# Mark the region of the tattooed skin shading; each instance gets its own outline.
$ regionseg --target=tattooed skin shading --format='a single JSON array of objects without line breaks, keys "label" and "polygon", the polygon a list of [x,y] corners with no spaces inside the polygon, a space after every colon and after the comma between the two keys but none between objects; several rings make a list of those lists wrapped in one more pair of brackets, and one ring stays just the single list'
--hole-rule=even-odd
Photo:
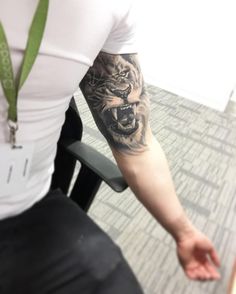
[{"label": "tattooed skin shading", "polygon": [[96,59],[93,66],[89,70],[81,82],[80,87],[88,103],[98,127],[111,145],[119,150],[131,153],[144,150],[145,146],[145,138],[149,109],[149,101],[145,89],[143,80],[137,58],[136,54],[114,55],[101,52]]}]

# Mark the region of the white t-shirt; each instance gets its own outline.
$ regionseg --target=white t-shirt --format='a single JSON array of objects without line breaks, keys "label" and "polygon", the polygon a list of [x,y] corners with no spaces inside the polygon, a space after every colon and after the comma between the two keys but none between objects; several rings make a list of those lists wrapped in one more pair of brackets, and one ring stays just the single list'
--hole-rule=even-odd
[{"label": "white t-shirt", "polygon": [[[116,54],[137,52],[134,33],[135,29],[132,10],[132,0],[50,0],[47,24],[39,54],[29,76],[20,92],[18,99],[18,119],[19,129],[17,133],[18,140],[22,142],[35,142],[35,147],[29,180],[25,191],[14,195],[10,194],[2,194],[0,189],[0,219],[19,214],[30,207],[47,193],[49,189],[54,166],[57,143],[64,120],[64,115],[72,95],[78,87],[79,83],[100,51]],[[29,28],[39,0],[0,0],[0,18],[6,33],[10,48],[12,61],[15,74],[19,71],[27,41]],[[0,144],[4,144],[8,141],[9,135],[7,124],[7,114],[8,104],[0,86]]]}]

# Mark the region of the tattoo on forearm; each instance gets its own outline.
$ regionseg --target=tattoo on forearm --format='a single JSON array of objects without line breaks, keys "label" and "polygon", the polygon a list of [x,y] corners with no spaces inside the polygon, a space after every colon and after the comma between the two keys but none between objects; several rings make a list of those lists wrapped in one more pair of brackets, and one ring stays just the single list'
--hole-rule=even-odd
[{"label": "tattoo on forearm", "polygon": [[149,101],[145,89],[143,80],[137,58],[135,54],[129,55],[113,55],[105,53],[100,53],[96,59],[93,66],[89,70],[81,82],[80,87],[88,103],[98,127],[111,145],[115,148],[124,152],[133,153],[144,150],[146,145],[146,132],[149,109]]}]

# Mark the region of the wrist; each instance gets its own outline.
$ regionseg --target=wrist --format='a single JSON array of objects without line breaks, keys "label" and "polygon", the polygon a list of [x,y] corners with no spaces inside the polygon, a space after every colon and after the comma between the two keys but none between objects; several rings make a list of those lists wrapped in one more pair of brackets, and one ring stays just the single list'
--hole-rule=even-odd
[{"label": "wrist", "polygon": [[196,229],[189,219],[187,217],[184,212],[178,217],[178,218],[174,220],[172,224],[170,225],[170,229],[168,230],[177,243],[179,243],[189,238],[195,234],[196,233]]}]

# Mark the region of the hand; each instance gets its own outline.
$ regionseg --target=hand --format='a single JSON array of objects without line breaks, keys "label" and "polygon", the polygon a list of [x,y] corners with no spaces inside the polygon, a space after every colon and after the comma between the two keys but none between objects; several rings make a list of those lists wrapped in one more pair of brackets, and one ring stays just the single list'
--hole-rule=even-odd
[{"label": "hand", "polygon": [[219,258],[215,249],[211,242],[207,237],[197,230],[193,230],[192,232],[177,242],[177,254],[180,262],[187,277],[193,280],[199,280],[203,281],[208,280],[216,280],[220,279],[220,275],[216,268],[220,266]]}]

